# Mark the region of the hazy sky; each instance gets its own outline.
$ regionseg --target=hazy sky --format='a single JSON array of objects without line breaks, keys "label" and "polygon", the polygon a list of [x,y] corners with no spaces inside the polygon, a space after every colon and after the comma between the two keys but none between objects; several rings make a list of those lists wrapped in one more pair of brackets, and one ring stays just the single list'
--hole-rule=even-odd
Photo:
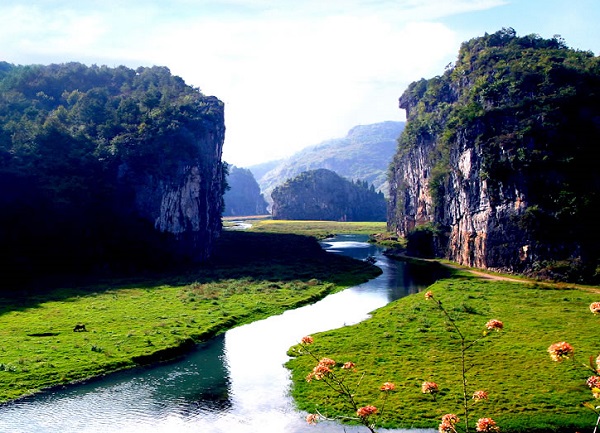
[{"label": "hazy sky", "polygon": [[72,61],[109,66],[165,66],[204,93],[216,96],[226,103],[226,137],[223,160],[243,167],[287,156],[302,148],[330,138],[343,137],[352,126],[391,120],[404,120],[404,113],[397,108],[397,101],[409,82],[442,74],[445,66],[454,61],[461,42],[506,27],[513,27],[519,35],[536,33],[545,38],[560,34],[571,47],[600,54],[600,0],[198,0],[2,0],[0,7],[0,59],[15,64],[46,64]]}]

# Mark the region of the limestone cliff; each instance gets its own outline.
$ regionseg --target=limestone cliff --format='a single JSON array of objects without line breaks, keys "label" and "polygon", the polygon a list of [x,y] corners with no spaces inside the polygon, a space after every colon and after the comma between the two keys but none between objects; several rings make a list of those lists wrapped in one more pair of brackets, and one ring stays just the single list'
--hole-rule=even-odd
[{"label": "limestone cliff", "polygon": [[388,222],[390,229],[405,237],[417,227],[430,226],[438,254],[464,265],[514,272],[525,272],[557,278],[594,279],[599,256],[597,231],[589,221],[590,212],[598,208],[599,176],[590,159],[600,135],[600,70],[597,59],[590,53],[568,49],[560,39],[546,40],[534,35],[519,38],[511,28],[463,43],[456,64],[441,76],[412,83],[400,99],[400,107],[407,111],[407,124],[390,170],[390,201]]},{"label": "limestone cliff", "polygon": [[193,130],[193,138],[191,144],[194,148],[193,158],[184,156],[168,163],[172,168],[168,171],[162,170],[158,167],[152,171],[139,173],[132,171],[124,164],[121,168],[121,178],[133,183],[135,191],[135,206],[141,216],[153,222],[155,228],[162,232],[174,235],[176,242],[175,250],[177,254],[196,261],[206,259],[212,250],[214,241],[219,235],[221,228],[221,217],[223,209],[224,177],[224,165],[221,160],[225,132],[223,108],[223,103],[214,97],[205,97],[197,107],[194,114],[196,124],[191,123],[188,127]]}]

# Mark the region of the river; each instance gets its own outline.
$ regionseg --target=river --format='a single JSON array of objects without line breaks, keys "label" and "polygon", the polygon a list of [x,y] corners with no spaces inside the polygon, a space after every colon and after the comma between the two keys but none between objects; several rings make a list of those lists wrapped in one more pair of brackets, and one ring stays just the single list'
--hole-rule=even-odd
[{"label": "river", "polygon": [[[363,432],[364,428],[350,428],[326,422],[311,426],[306,424],[303,413],[297,412],[289,395],[290,375],[284,364],[288,359],[285,351],[306,335],[357,323],[368,318],[370,312],[396,299],[418,291],[423,287],[409,274],[406,264],[388,259],[379,247],[365,243],[366,237],[344,235],[327,241],[322,245],[329,251],[363,259],[372,256],[383,271],[382,275],[366,283],[329,296],[314,304],[233,329],[200,346],[185,359],[149,368],[140,368],[112,374],[98,380],[38,394],[0,407],[0,433],[188,433],[288,433]],[[380,430],[384,432],[435,432],[435,430]]]}]

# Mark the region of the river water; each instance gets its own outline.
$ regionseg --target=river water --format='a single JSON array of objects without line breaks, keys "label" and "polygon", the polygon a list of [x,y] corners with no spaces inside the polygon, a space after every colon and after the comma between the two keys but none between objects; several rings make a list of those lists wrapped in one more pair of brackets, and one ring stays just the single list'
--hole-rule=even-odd
[{"label": "river water", "polygon": [[[382,275],[366,283],[329,296],[314,304],[233,329],[200,346],[183,360],[148,368],[140,368],[113,374],[99,380],[42,393],[0,407],[0,433],[188,433],[292,433],[359,432],[365,429],[345,427],[329,422],[308,426],[304,419],[306,414],[296,411],[289,395],[290,375],[284,364],[288,359],[285,351],[306,335],[357,323],[368,318],[370,312],[396,299],[418,291],[427,284],[418,282],[410,275],[406,264],[383,257],[381,248],[365,243],[366,237],[345,235],[326,241],[323,246],[333,253],[339,253],[362,259],[372,256],[383,271]],[[380,430],[390,432],[432,432],[436,430]]]}]

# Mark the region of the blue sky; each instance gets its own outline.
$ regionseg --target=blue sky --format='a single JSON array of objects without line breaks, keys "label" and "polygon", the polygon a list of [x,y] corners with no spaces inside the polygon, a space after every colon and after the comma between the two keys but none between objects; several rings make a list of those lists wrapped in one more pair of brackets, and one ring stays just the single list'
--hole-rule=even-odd
[{"label": "blue sky", "polygon": [[447,64],[455,60],[461,42],[506,27],[513,27],[519,35],[535,33],[548,38],[559,33],[571,47],[600,54],[600,1],[594,0],[320,0],[35,0],[22,1],[4,0],[0,5],[0,59],[15,64],[45,64],[71,61],[110,66],[165,66],[204,93],[217,96],[226,103],[226,137],[223,160],[243,167],[288,156],[304,147],[332,138],[344,136],[352,126],[390,120],[404,120],[404,114],[397,106],[398,98],[410,82],[441,74]]}]

